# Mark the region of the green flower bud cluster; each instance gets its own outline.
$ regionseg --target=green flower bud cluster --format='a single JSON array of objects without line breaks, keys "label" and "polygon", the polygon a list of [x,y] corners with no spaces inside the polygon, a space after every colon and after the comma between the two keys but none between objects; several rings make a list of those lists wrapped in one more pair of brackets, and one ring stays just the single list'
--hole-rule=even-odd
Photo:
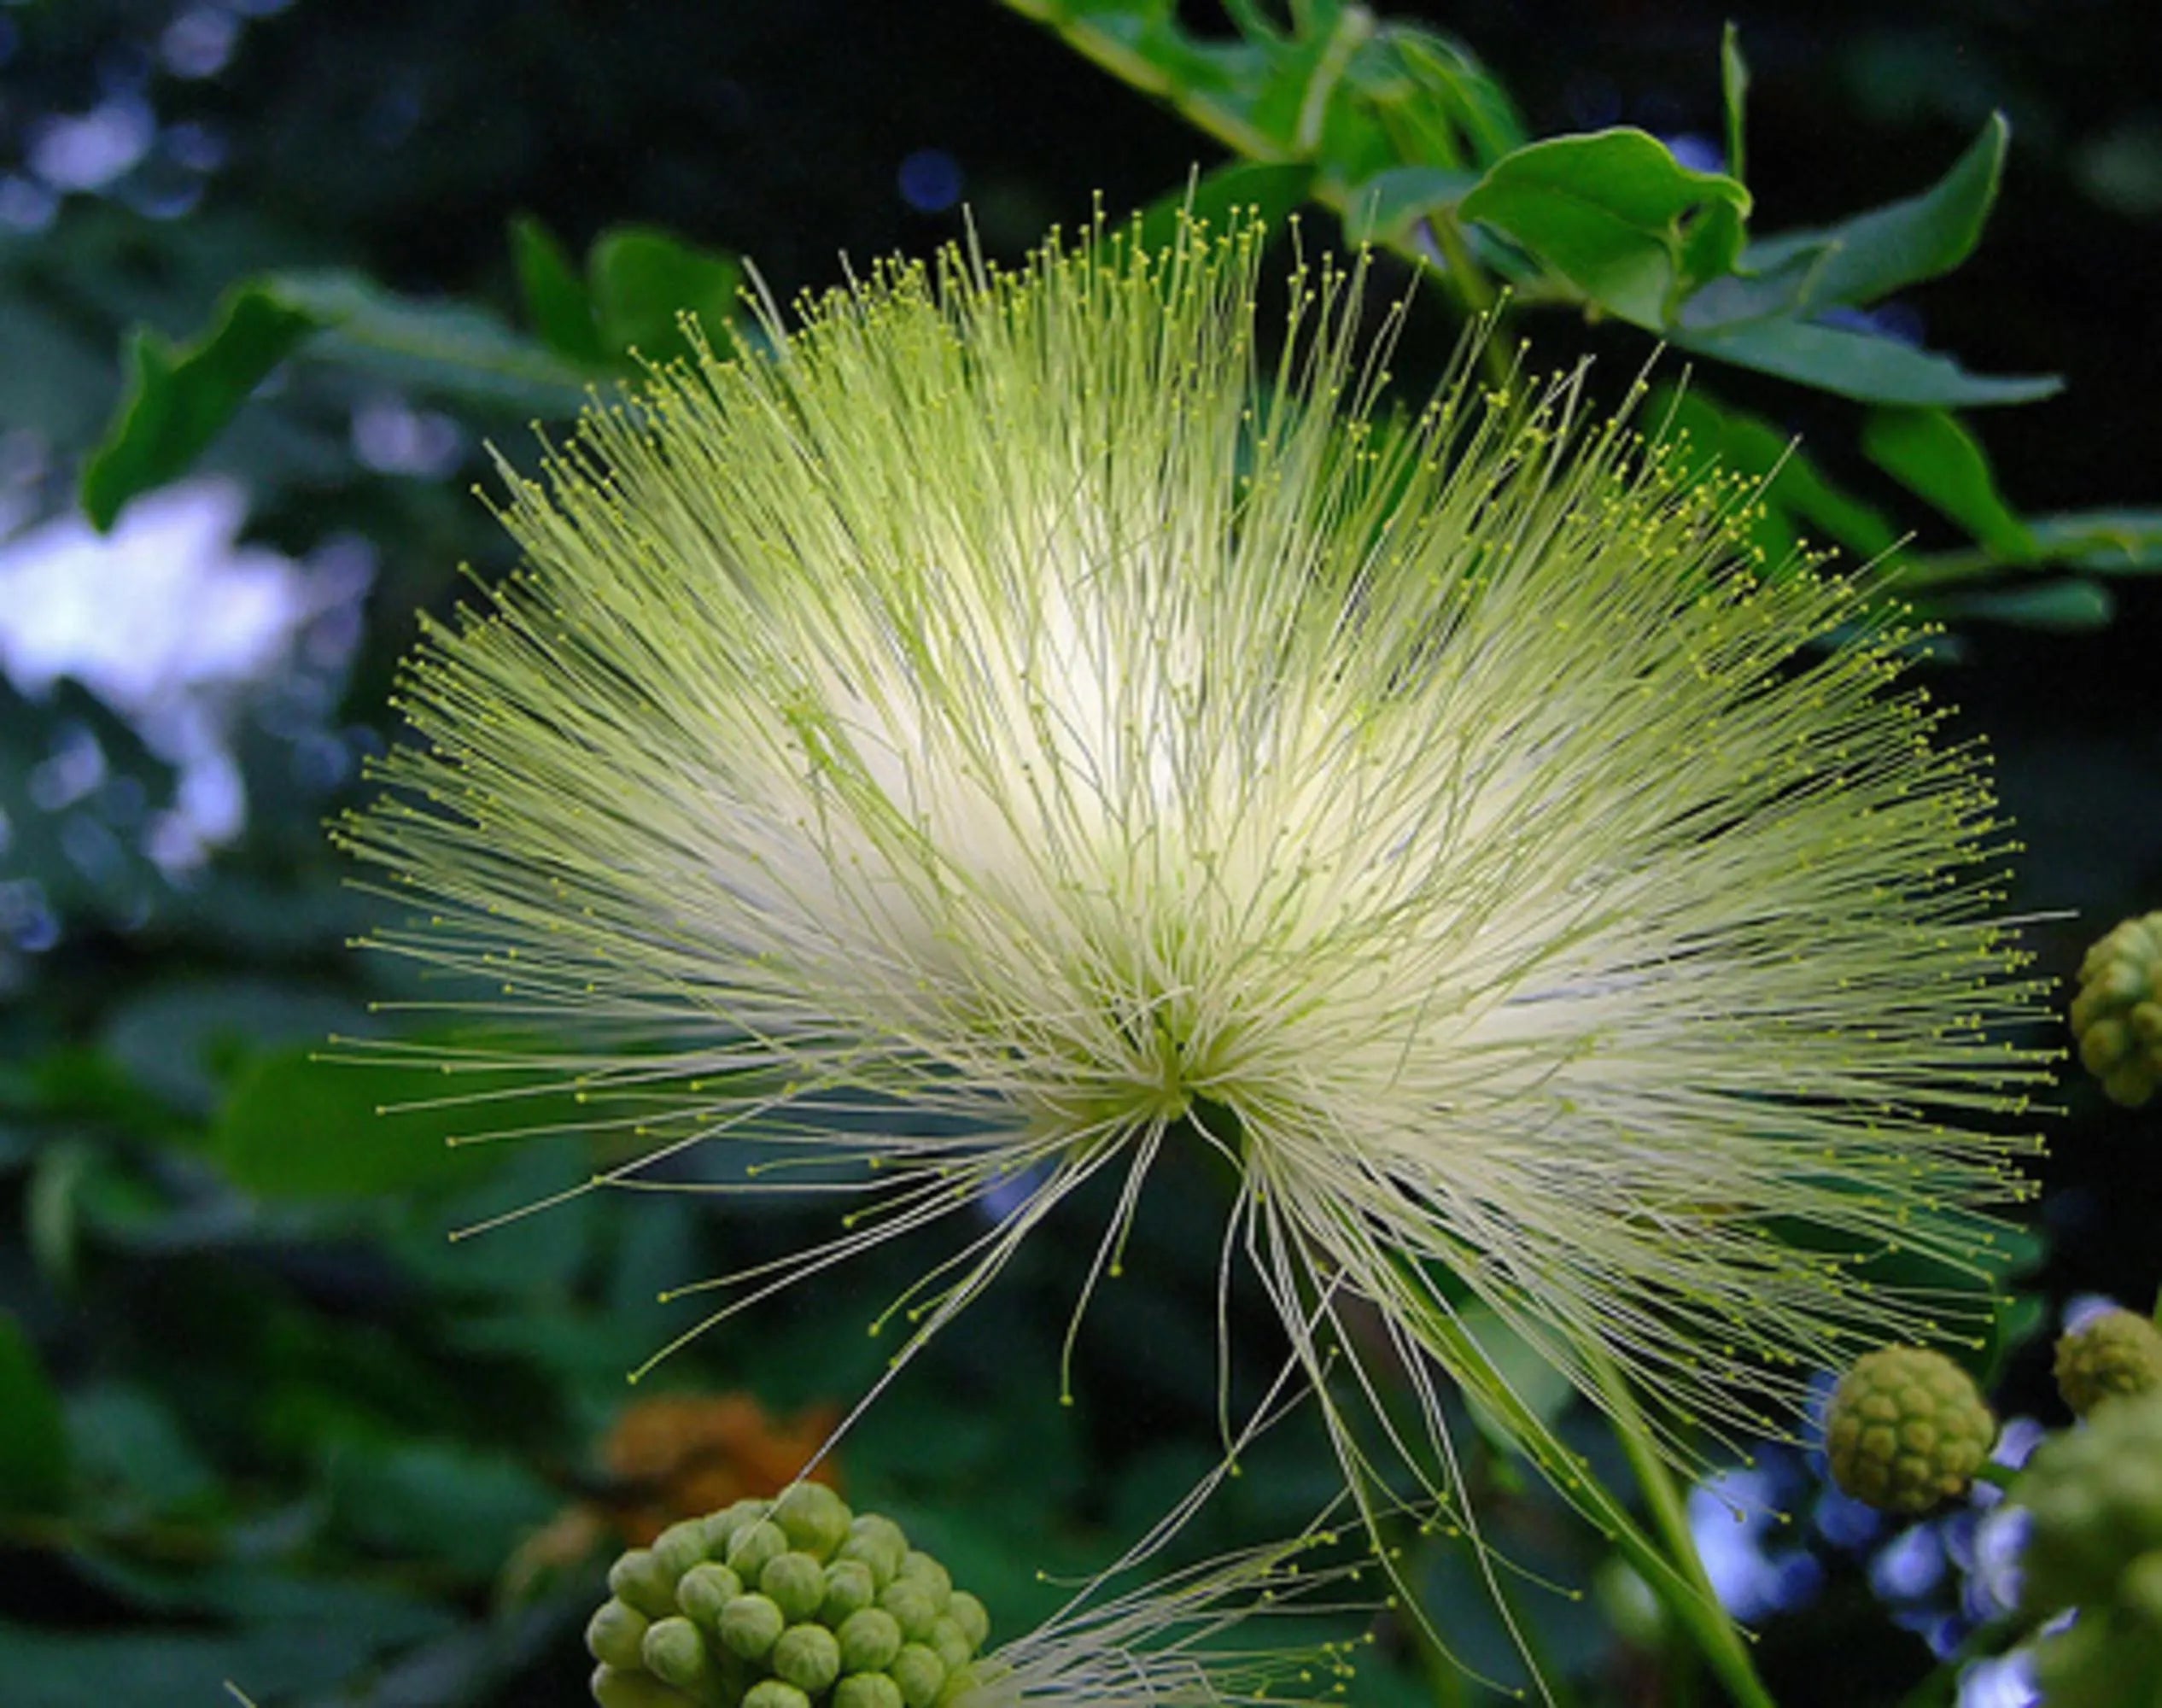
[{"label": "green flower bud cluster", "polygon": [[2068,1629],[2043,1636],[2034,1647],[2037,1676],[2050,1708],[2151,1702],[2162,1697],[2162,1393],[2099,1404],[2087,1423],[2053,1436],[2040,1448],[2013,1494],[2031,1514],[2031,1530],[2022,1558],[2021,1611],[2037,1619],[2074,1607],[2078,1616]]},{"label": "green flower bud cluster", "polygon": [[1986,1459],[1997,1434],[1996,1418],[1970,1376],[1944,1354],[1918,1347],[1893,1347],[1870,1352],[1859,1359],[1834,1389],[1826,1416],[1826,1447],[1834,1480],[1844,1492],[1879,1510],[1905,1516],[1917,1515],[1964,1491]]},{"label": "green flower bud cluster", "polygon": [[2162,912],[2123,921],[2089,949],[2079,969],[2080,991],[2071,1006],[2071,1023],[2082,1062],[2099,1079],[2106,1096],[2128,1108],[2145,1104],[2162,1082]]},{"label": "green flower bud cluster", "polygon": [[2056,1346],[2054,1369],[2058,1389],[2068,1407],[2083,1418],[2107,1398],[2132,1396],[2162,1389],[2162,1330],[2151,1319],[2124,1308],[2101,1313],[2077,1330],[2061,1336]]},{"label": "green flower bud cluster", "polygon": [[979,1681],[976,1656],[988,1633],[988,1613],[976,1596],[955,1589],[938,1561],[910,1547],[901,1527],[879,1514],[855,1515],[837,1494],[815,1483],[798,1483],[775,1500],[748,1500],[664,1530],[650,1547],[626,1552],[610,1571],[611,1599],[592,1617],[586,1641],[598,1664],[591,1686],[600,1708],[944,1708]]}]

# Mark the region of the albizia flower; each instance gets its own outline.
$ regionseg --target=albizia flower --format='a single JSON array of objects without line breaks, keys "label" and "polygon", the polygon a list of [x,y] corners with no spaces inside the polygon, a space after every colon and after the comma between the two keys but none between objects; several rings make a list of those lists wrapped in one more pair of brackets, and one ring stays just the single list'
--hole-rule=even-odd
[{"label": "albizia flower", "polygon": [[2036,1005],[1990,887],[2006,845],[1977,753],[1945,741],[1878,602],[1805,564],[1750,561],[1743,483],[1693,482],[1582,402],[1578,379],[1483,389],[1466,365],[1422,413],[1388,413],[1384,349],[1354,333],[1361,274],[1298,267],[1280,355],[1256,346],[1261,234],[1250,224],[1154,252],[1101,232],[1008,273],[963,255],[879,269],[739,354],[658,374],[629,405],[594,412],[505,509],[529,567],[481,614],[428,640],[402,704],[425,741],[382,768],[393,793],[346,828],[346,842],[432,910],[379,942],[500,991],[470,1008],[562,1034],[557,1070],[648,1155],[595,1184],[658,1183],[646,1164],[741,1136],[795,1146],[808,1183],[874,1193],[829,1243],[743,1281],[740,1304],[879,1240],[1000,1196],[912,1298],[916,1345],[974,1296],[1057,1202],[1107,1170],[1120,1182],[1086,1301],[1166,1145],[1212,1146],[1237,1173],[1222,1255],[1259,1273],[1307,1372],[1355,1401],[1393,1347],[1440,1442],[1442,1368],[1547,1449],[1481,1352],[1464,1303],[1478,1300],[1604,1405],[1620,1372],[1668,1448],[1757,1426],[1855,1348],[1934,1332],[1943,1301],[1858,1278],[1854,1261],[1892,1249],[1970,1265],[1985,1207],[2023,1194],[1998,1114],[2022,1105],[2045,1060],[2003,1036]]}]

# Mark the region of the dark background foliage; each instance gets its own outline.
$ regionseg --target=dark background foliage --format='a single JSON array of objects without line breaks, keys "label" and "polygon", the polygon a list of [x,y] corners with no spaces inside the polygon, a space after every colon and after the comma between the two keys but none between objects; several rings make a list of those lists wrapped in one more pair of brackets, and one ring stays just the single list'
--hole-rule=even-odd
[{"label": "dark background foliage", "polygon": [[[629,1365],[692,1320],[656,1290],[786,1247],[805,1225],[658,1199],[585,1200],[457,1248],[443,1231],[578,1179],[576,1147],[536,1143],[444,1161],[441,1120],[372,1115],[412,1089],[324,1076],[306,1052],[407,987],[346,946],[371,915],[318,832],[395,725],[385,699],[420,612],[452,607],[461,562],[494,576],[505,554],[470,485],[486,435],[526,455],[521,416],[410,395],[390,371],[283,370],[205,462],[246,483],[248,536],[330,578],[282,675],[220,703],[246,827],[196,860],[146,855],[188,765],[74,682],[0,687],[0,1698],[33,1707],[210,1700],[231,1676],[265,1703],[570,1703],[583,1698],[577,1635],[622,1497],[602,1473]],[[52,0],[0,7],[0,488],[17,541],[59,513],[120,393],[121,337],[135,324],[190,336],[231,281],[267,266],[341,266],[417,296],[515,304],[509,220],[535,215],[576,253],[628,221],[752,259],[779,296],[833,282],[842,258],[926,251],[960,233],[963,202],[991,250],[1019,254],[1052,225],[1143,205],[1220,157],[1211,143],[989,0],[480,3],[480,0]],[[1926,184],[2000,107],[2016,129],[2001,202],[1978,257],[1894,312],[1991,371],[2063,372],[2060,399],[1975,417],[2007,492],[2030,511],[2154,501],[2162,354],[2162,111],[2149,8],[2130,0],[1880,6],[1824,0],[1738,10],[1751,67],[1750,187],[1781,226],[1825,220]],[[1210,1183],[1196,1179],[1144,1223],[1137,1276],[1100,1300],[1081,1338],[1076,1408],[1057,1406],[1056,1353],[1090,1225],[1029,1257],[842,1449],[850,1489],[906,1516],[1015,1629],[1050,1599],[1030,1573],[1100,1563],[1210,1459]],[[2054,975],[2114,919],[2162,903],[2162,741],[2153,687],[2156,589],[2126,580],[2113,625],[2077,634],[1973,624],[1941,684],[2000,754],[2002,791],[2029,845],[2015,896]],[[1412,7],[1478,50],[1540,133],[1621,123],[1716,139],[1719,9],[1643,0]],[[2149,1298],[2162,1167],[2150,1125],[2071,1080],[2052,1127],[2040,1293]],[[883,1356],[862,1325],[922,1260],[895,1250],[841,1290],[784,1302],[709,1336],[651,1378],[663,1389],[754,1394],[774,1422],[861,1392]],[[1833,1540],[1816,1539],[1823,1594],[1768,1621],[1767,1664],[1793,1703],[1891,1700],[1930,1664]],[[1610,1617],[1627,1596],[1537,1613],[1587,1700],[1681,1700],[1657,1625]],[[1205,1529],[1218,1541],[1302,1521],[1329,1478],[1296,1418],[1267,1475],[1242,1479]],[[1721,372],[1720,393],[1807,435],[1814,455],[1867,493],[1849,405]],[[1498,1461],[1480,1468],[1525,1555],[1572,1579],[1598,1559]],[[1632,373],[1648,348],[1639,334],[1554,315],[1529,323],[1555,360],[1588,347]],[[99,113],[126,167],[69,190],[50,150]],[[2040,1340],[2014,1359],[1999,1390],[2011,1408],[2058,1420]],[[1370,1669],[1360,1700],[1428,1693],[1400,1642]],[[1456,330],[1433,295],[1413,343],[1436,363]],[[1466,1652],[1506,1675],[1491,1627],[1453,1613]],[[75,570],[96,622],[120,619],[88,557]]]}]

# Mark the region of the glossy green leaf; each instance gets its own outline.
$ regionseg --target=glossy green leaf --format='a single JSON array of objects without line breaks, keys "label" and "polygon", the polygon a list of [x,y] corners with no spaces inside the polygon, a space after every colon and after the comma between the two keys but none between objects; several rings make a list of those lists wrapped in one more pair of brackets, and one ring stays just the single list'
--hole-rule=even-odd
[{"label": "glossy green leaf", "polygon": [[531,217],[522,217],[511,223],[511,244],[526,319],[547,347],[576,363],[600,366],[611,354],[603,342],[595,319],[590,291],[574,267],[566,251],[544,224]]},{"label": "glossy green leaf", "polygon": [[271,275],[241,284],[228,295],[209,333],[179,350],[150,333],[138,332],[131,346],[129,387],[107,436],[85,466],[80,494],[86,513],[99,528],[108,527],[129,498],[184,474],[219,436],[266,376],[282,361],[302,354],[359,369],[432,395],[546,416],[572,412],[583,402],[588,375],[470,304],[419,302],[397,296],[357,274],[330,272]]},{"label": "glossy green leaf", "polygon": [[1942,178],[1930,190],[1822,229],[1781,234],[1751,243],[1743,260],[1747,270],[1759,273],[1785,264],[1801,251],[1822,251],[1826,259],[1814,275],[1809,307],[1866,304],[1901,289],[1938,276],[1959,266],[1974,249],[1997,193],[2010,134],[2008,122],[1998,113]]},{"label": "glossy green leaf", "polygon": [[1925,407],[1983,407],[2040,401],[2063,389],[2057,376],[1977,376],[1949,357],[1920,349],[1868,332],[1779,319],[1715,330],[1676,330],[1670,340],[1681,348],[1864,402]]},{"label": "glossy green leaf", "polygon": [[211,328],[192,343],[179,348],[146,329],[137,330],[126,348],[126,386],[115,420],[85,467],[81,483],[81,504],[96,527],[108,529],[128,499],[186,472],[262,381],[320,325],[316,318],[259,283],[242,286],[227,295]]},{"label": "glossy green leaf", "polygon": [[52,1512],[66,1504],[68,1465],[67,1443],[61,1404],[34,1349],[12,1313],[0,1313],[0,1513]]},{"label": "glossy green leaf", "polygon": [[1158,198],[1140,215],[1140,241],[1144,248],[1166,249],[1174,241],[1182,217],[1189,216],[1221,231],[1234,217],[1256,212],[1271,228],[1278,225],[1303,202],[1313,181],[1313,167],[1302,164],[1237,164],[1222,167],[1201,177],[1188,188]]},{"label": "glossy green leaf", "polygon": [[587,261],[588,283],[597,335],[605,351],[664,362],[690,352],[681,323],[687,315],[716,339],[739,312],[743,272],[735,258],[688,244],[663,231],[646,226],[622,226],[608,231],[594,243]]},{"label": "glossy green leaf", "polygon": [[1493,226],[1620,318],[1655,330],[1668,323],[1682,299],[1699,285],[1731,270],[1740,249],[1742,223],[1750,208],[1748,191],[1732,177],[1686,168],[1659,140],[1639,130],[1623,127],[1531,143],[1497,162],[1459,205],[1461,216]]},{"label": "glossy green leaf", "polygon": [[1738,26],[1730,19],[1723,26],[1721,46],[1721,73],[1727,173],[1738,181],[1745,179],[1745,103],[1749,79],[1747,64],[1739,46]]},{"label": "glossy green leaf", "polygon": [[1978,441],[1951,415],[1936,409],[1886,409],[1872,412],[1863,426],[1862,448],[1868,457],[1945,517],[1960,525],[1985,548],[2007,564],[2032,561],[2037,555],[2036,541],[1998,490],[1988,459]]}]

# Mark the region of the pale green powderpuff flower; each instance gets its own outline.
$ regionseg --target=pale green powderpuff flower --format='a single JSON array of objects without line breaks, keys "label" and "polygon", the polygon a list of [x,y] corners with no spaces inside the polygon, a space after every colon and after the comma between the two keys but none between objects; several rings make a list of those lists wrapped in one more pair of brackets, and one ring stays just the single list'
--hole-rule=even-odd
[{"label": "pale green powderpuff flower", "polygon": [[[1296,266],[1282,354],[1264,354],[1262,235],[1250,222],[1154,252],[1099,231],[1009,272],[965,254],[876,269],[758,347],[657,375],[629,405],[588,413],[536,483],[514,478],[504,516],[529,565],[482,613],[429,633],[400,702],[423,740],[380,768],[390,792],[342,834],[421,915],[376,942],[495,993],[451,1007],[561,1038],[550,1069],[587,1099],[595,1132],[644,1145],[594,1185],[658,1185],[647,1164],[743,1136],[791,1147],[805,1168],[745,1183],[872,1193],[832,1242],[746,1278],[730,1310],[875,1243],[985,1202],[1017,1200],[908,1298],[915,1347],[977,1294],[1055,1204],[1095,1176],[1120,1182],[1084,1305],[1166,1145],[1209,1146],[1236,1170],[1221,1259],[1258,1272],[1353,1465],[1346,1407],[1365,1407],[1383,1342],[1405,1356],[1429,1432],[1394,1442],[1444,1489],[1443,1398],[1423,1360],[1487,1396],[1566,1480],[1558,1451],[1504,1395],[1461,1307],[1472,1297],[1604,1404],[1620,1368],[1677,1460],[1791,1416],[1809,1373],[1867,1345],[1940,1333],[1943,1300],[1867,1284],[1854,1261],[1897,1249],[1972,1266],[1988,1208],[2025,1195],[2000,1115],[2023,1109],[2048,1059],[2003,1037],[2038,1006],[1997,910],[2004,835],[1973,744],[1947,740],[1883,604],[1806,564],[1750,561],[1744,483],[1696,483],[1584,402],[1580,377],[1482,389],[1470,364],[1418,414],[1390,413],[1386,346],[1353,331],[1365,272]],[[476,1043],[447,1067],[532,1066],[529,1050]],[[1383,1335],[1342,1331],[1370,1307]]]}]

